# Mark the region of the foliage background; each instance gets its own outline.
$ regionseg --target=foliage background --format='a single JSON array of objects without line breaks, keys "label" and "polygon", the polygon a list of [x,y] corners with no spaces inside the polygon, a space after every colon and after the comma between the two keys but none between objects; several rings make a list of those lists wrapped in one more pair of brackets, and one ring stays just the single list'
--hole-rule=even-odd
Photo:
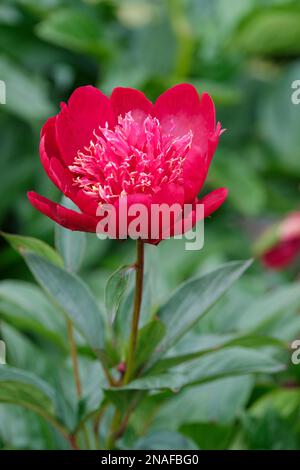
[{"label": "foliage background", "polygon": [[[0,150],[1,154],[0,219],[3,231],[36,236],[53,244],[54,236],[53,223],[33,210],[26,198],[26,190],[31,189],[58,200],[59,195],[42,170],[38,156],[39,131],[44,119],[58,111],[60,101],[66,100],[75,87],[89,83],[96,85],[107,94],[117,85],[139,88],[153,99],[173,84],[186,81],[194,84],[200,92],[208,91],[215,100],[218,117],[227,131],[222,138],[204,190],[226,185],[230,190],[228,202],[205,224],[205,249],[199,252],[185,251],[178,241],[167,241],[149,252],[156,274],[152,286],[153,303],[158,305],[180,283],[192,275],[206,271],[227,260],[252,257],[253,244],[263,227],[299,206],[300,154],[300,107],[291,103],[291,82],[300,78],[300,6],[298,1],[282,0],[156,0],[39,0],[1,0],[0,5],[0,77],[7,85],[7,104],[0,106]],[[285,359],[287,370],[275,376],[244,376],[224,379],[184,390],[157,411],[153,403],[147,403],[132,426],[139,437],[137,446],[150,448],[188,446],[207,448],[291,449],[300,447],[299,413],[300,409],[300,366],[291,366],[288,353]],[[243,329],[256,333],[265,332],[288,343],[300,337],[299,296],[290,294],[289,288],[297,276],[297,267],[282,273],[267,272],[257,260],[248,272],[200,325],[195,334],[223,334]],[[10,364],[47,374],[40,350],[52,357],[53,353],[47,341],[36,336],[14,317],[15,303],[21,302],[23,309],[32,310],[29,294],[19,292],[13,280],[32,281],[30,275],[18,255],[1,239],[1,270],[0,298],[1,334],[8,344],[7,360]],[[62,445],[52,429],[31,413],[9,405],[0,405],[0,439],[3,448],[56,448]],[[103,302],[105,281],[115,269],[134,258],[132,243],[100,242],[89,236],[81,273],[91,286],[99,302]],[[258,298],[265,298],[265,303],[255,304]],[[270,292],[269,304],[266,295]]]}]

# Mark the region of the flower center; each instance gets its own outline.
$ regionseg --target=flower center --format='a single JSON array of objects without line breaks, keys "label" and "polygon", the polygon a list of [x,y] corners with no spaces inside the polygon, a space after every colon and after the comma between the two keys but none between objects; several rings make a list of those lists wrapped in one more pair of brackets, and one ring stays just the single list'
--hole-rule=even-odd
[{"label": "flower center", "polygon": [[113,130],[108,129],[107,125],[103,128],[99,128],[99,136],[94,130],[94,139],[90,142],[90,146],[78,151],[73,163],[69,168],[74,176],[74,183],[82,188],[85,192],[94,197],[100,198],[99,202],[113,203],[120,196],[141,192],[148,194],[153,194],[159,191],[162,185],[174,182],[182,184],[183,164],[187,154],[191,147],[193,136],[191,129],[187,134],[180,136],[173,135],[174,126],[167,132],[163,131],[160,121],[156,118],[149,115],[142,121],[133,118],[132,113],[128,112],[123,117],[119,116],[118,123]]}]

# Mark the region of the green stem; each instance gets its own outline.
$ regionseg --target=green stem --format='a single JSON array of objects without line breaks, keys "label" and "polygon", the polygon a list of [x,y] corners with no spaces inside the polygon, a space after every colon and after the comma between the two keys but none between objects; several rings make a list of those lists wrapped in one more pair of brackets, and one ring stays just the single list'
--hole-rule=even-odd
[{"label": "green stem", "polygon": [[77,444],[75,435],[73,434],[69,434],[68,430],[58,421],[57,421],[55,417],[49,414],[40,408],[34,405],[26,403],[22,404],[23,403],[18,403],[25,408],[30,410],[37,414],[50,423],[53,427],[57,429],[57,430],[69,443],[72,449],[76,450],[80,450]]},{"label": "green stem", "polygon": [[[80,400],[82,396],[82,390],[79,371],[79,366],[77,348],[74,336],[73,324],[71,320],[67,319],[67,329],[70,347],[71,356],[73,369],[74,379],[78,399]],[[88,430],[85,424],[83,427],[83,431],[86,448],[89,449],[90,447],[90,442]]]},{"label": "green stem", "polygon": [[127,384],[131,379],[134,372],[135,366],[135,354],[137,343],[139,320],[142,300],[143,288],[144,266],[144,245],[143,241],[139,239],[136,243],[137,257],[135,268],[136,268],[135,289],[134,303],[132,319],[131,331],[129,341],[129,346],[127,359],[126,364],[126,371],[124,377],[123,384]]},{"label": "green stem", "polygon": [[112,417],[111,427],[108,438],[106,444],[105,449],[109,450],[113,450],[117,436],[116,435],[118,429],[121,422],[121,414],[120,410],[116,409],[113,418]]},{"label": "green stem", "polygon": [[77,349],[74,336],[73,325],[71,320],[67,319],[67,329],[70,347],[72,362],[74,378],[76,389],[77,395],[80,400],[82,393],[81,383],[80,380],[79,369],[78,358]]},{"label": "green stem", "polygon": [[[141,306],[142,301],[144,269],[144,245],[143,241],[139,239],[136,243],[136,249],[137,257],[135,265],[136,272],[135,281],[135,287],[134,302],[131,328],[126,366],[126,371],[123,379],[120,384],[121,385],[127,384],[132,379],[135,368],[135,357],[138,335],[138,330]],[[127,425],[130,414],[126,415],[124,423],[122,420],[122,415],[120,410],[116,409],[111,423],[111,427],[106,444],[106,449],[113,449],[116,441],[124,431]]]}]

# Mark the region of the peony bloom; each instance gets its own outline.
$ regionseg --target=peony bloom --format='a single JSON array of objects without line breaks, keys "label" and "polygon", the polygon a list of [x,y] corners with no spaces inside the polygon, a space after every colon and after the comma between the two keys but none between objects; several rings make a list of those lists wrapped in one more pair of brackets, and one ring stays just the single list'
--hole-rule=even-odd
[{"label": "peony bloom", "polygon": [[280,224],[268,231],[270,235],[265,234],[266,239],[271,239],[270,246],[264,250],[261,256],[264,264],[270,269],[279,270],[283,269],[292,263],[300,253],[300,212],[293,212],[288,215]]},{"label": "peony bloom", "polygon": [[[203,94],[200,99],[194,87],[188,84],[182,84],[165,91],[153,105],[140,91],[128,88],[115,88],[108,99],[101,91],[91,86],[80,87],[73,92],[67,104],[63,103],[60,112],[46,122],[41,132],[40,149],[41,161],[48,176],[61,192],[76,204],[80,212],[68,209],[33,192],[28,193],[29,200],[35,208],[59,224],[71,230],[95,232],[98,221],[97,210],[101,204],[112,204],[119,210],[122,204],[122,199],[126,196],[128,207],[135,203],[142,203],[149,207],[153,204],[192,204],[192,219],[196,223],[196,205],[200,203],[204,205],[204,216],[207,217],[220,207],[227,195],[226,188],[219,188],[198,201],[197,196],[204,183],[222,131],[220,123],[216,123],[214,103],[208,94]],[[151,243],[157,243],[157,240],[146,240]]]}]

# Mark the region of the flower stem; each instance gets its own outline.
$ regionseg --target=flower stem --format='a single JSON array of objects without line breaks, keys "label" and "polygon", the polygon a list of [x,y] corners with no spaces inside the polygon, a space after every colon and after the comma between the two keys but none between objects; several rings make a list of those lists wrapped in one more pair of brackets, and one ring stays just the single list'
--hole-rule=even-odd
[{"label": "flower stem", "polygon": [[138,331],[140,312],[142,300],[143,288],[144,266],[144,245],[143,241],[139,239],[136,243],[137,260],[135,266],[136,270],[135,287],[134,303],[132,319],[131,331],[129,340],[129,344],[128,355],[126,363],[126,371],[124,377],[123,383],[126,384],[130,381],[134,372],[135,364],[135,354],[137,342]]},{"label": "flower stem", "polygon": [[[70,347],[72,362],[74,378],[76,389],[78,399],[80,400],[82,396],[82,390],[80,378],[79,369],[78,357],[77,348],[74,336],[74,332],[73,325],[71,320],[67,319],[67,329]],[[89,435],[86,425],[83,426],[83,431],[85,443],[87,448],[91,447],[90,446]]]},{"label": "flower stem", "polygon": [[73,325],[71,320],[67,319],[67,328],[70,347],[72,362],[74,378],[77,394],[78,398],[80,399],[82,394],[81,381],[80,383],[79,369],[78,360],[77,349],[74,337]]},{"label": "flower stem", "polygon": [[115,445],[116,437],[116,432],[120,424],[121,420],[121,415],[120,411],[116,408],[113,418],[112,417],[111,428],[108,437],[105,447],[106,450],[113,450]]}]

